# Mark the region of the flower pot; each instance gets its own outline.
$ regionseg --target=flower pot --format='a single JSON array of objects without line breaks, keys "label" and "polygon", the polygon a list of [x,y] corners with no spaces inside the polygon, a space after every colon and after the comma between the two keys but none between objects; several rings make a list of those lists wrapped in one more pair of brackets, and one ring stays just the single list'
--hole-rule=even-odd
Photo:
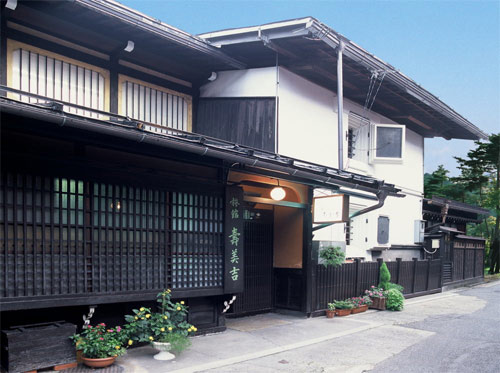
[{"label": "flower pot", "polygon": [[385,310],[386,308],[386,298],[384,297],[381,298],[377,297],[370,297],[373,303],[369,308],[381,310]]},{"label": "flower pot", "polygon": [[335,311],[335,315],[338,316],[346,316],[350,314],[351,313],[351,309],[336,309]]},{"label": "flower pot", "polygon": [[152,342],[152,344],[153,348],[160,352],[158,354],[154,355],[154,359],[159,360],[171,360],[175,358],[175,357],[176,356],[169,352],[171,350],[171,346],[170,343],[162,342]]},{"label": "flower pot", "polygon": [[353,308],[351,312],[353,314],[364,312],[368,309],[368,305],[363,305],[356,308]]},{"label": "flower pot", "polygon": [[116,357],[98,358],[89,358],[82,356],[82,362],[86,365],[93,368],[101,368],[106,367],[112,365],[115,361]]},{"label": "flower pot", "polygon": [[326,310],[326,317],[329,318],[333,318],[335,314],[335,310]]}]

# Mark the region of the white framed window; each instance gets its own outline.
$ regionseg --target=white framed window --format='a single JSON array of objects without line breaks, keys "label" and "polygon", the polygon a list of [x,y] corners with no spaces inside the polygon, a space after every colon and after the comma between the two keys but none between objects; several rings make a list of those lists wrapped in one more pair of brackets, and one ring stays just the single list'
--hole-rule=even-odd
[{"label": "white framed window", "polygon": [[404,156],[405,146],[405,125],[385,124],[377,124],[372,126],[373,131],[371,151],[370,152],[370,160],[373,162],[385,162],[389,163],[396,162],[402,162]]},{"label": "white framed window", "polygon": [[351,111],[348,116],[348,158],[357,161],[367,163],[369,151],[369,140],[370,121],[369,119]]},{"label": "white framed window", "polygon": [[[69,102],[73,104],[103,111],[107,109],[107,73],[99,68],[77,61],[15,41],[8,40],[9,52],[9,64],[8,85],[13,88],[57,100]],[[69,106],[63,109],[74,114],[96,117],[100,116],[97,114]],[[23,102],[38,103],[40,100],[21,95],[11,94],[10,96]]]},{"label": "white framed window", "polygon": [[166,133],[174,133],[178,130],[187,132],[191,131],[192,111],[192,100],[191,96],[154,85],[127,76],[119,75],[119,84],[120,88],[119,101],[120,114],[141,121],[153,124],[157,126],[145,125],[145,129],[153,132]]}]

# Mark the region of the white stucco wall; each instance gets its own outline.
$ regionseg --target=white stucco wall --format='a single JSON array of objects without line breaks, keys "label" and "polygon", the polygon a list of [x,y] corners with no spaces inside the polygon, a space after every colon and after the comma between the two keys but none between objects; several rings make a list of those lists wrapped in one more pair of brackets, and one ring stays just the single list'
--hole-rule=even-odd
[{"label": "white stucco wall", "polygon": [[[345,98],[343,115],[344,131],[344,162],[346,170],[371,176],[384,180],[401,188],[406,197],[400,198],[388,197],[383,207],[365,215],[355,218],[353,224],[353,236],[351,245],[347,246],[347,256],[365,257],[370,261],[371,255],[366,249],[377,246],[377,216],[390,216],[389,240],[390,244],[409,245],[414,244],[414,220],[421,220],[421,203],[423,191],[423,164],[424,144],[422,136],[406,128],[405,139],[405,149],[402,162],[357,164],[347,158],[347,142],[348,116],[351,111],[369,118],[372,124],[398,124],[377,113],[364,111],[363,107]],[[278,150],[279,154],[338,168],[337,101],[336,94],[305,79],[283,68],[279,70]],[[276,67],[237,71],[220,72],[216,80],[201,87],[201,97],[270,97],[276,95]],[[343,240],[344,228],[341,224],[315,232],[314,240],[335,241]],[[376,203],[358,198],[351,198],[351,210],[355,211]]]}]

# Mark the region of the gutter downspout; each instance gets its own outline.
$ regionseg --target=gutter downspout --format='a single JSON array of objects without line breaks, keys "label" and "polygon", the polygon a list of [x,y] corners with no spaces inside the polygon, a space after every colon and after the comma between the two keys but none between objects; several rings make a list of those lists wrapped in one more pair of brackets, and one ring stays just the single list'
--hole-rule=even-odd
[{"label": "gutter downspout", "polygon": [[[388,192],[385,190],[380,190],[380,191],[376,193],[378,200],[377,204],[373,205],[361,210],[356,212],[349,216],[349,219],[362,215],[380,208],[384,205],[386,197],[388,196]],[[321,229],[332,225],[336,223],[325,223],[312,228],[313,232],[320,229]]]},{"label": "gutter downspout", "polygon": [[344,136],[343,138],[343,52],[345,44],[341,39],[339,45],[337,49],[337,91],[338,113],[338,168],[341,172],[344,168],[343,155],[344,152],[343,149]]}]

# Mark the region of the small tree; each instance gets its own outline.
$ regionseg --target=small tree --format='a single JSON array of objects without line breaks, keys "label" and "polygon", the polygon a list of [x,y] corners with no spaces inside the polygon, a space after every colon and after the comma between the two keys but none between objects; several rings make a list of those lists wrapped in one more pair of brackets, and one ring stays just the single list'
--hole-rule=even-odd
[{"label": "small tree", "polygon": [[389,284],[391,279],[391,275],[385,262],[383,262],[380,267],[379,281],[379,285],[377,285],[385,290],[389,288]]},{"label": "small tree", "polygon": [[345,260],[345,254],[340,247],[336,246],[338,247],[331,246],[331,247],[324,248],[324,249],[320,251],[320,258],[323,259],[323,264],[326,268],[329,265],[335,266],[333,267],[340,266]]}]

